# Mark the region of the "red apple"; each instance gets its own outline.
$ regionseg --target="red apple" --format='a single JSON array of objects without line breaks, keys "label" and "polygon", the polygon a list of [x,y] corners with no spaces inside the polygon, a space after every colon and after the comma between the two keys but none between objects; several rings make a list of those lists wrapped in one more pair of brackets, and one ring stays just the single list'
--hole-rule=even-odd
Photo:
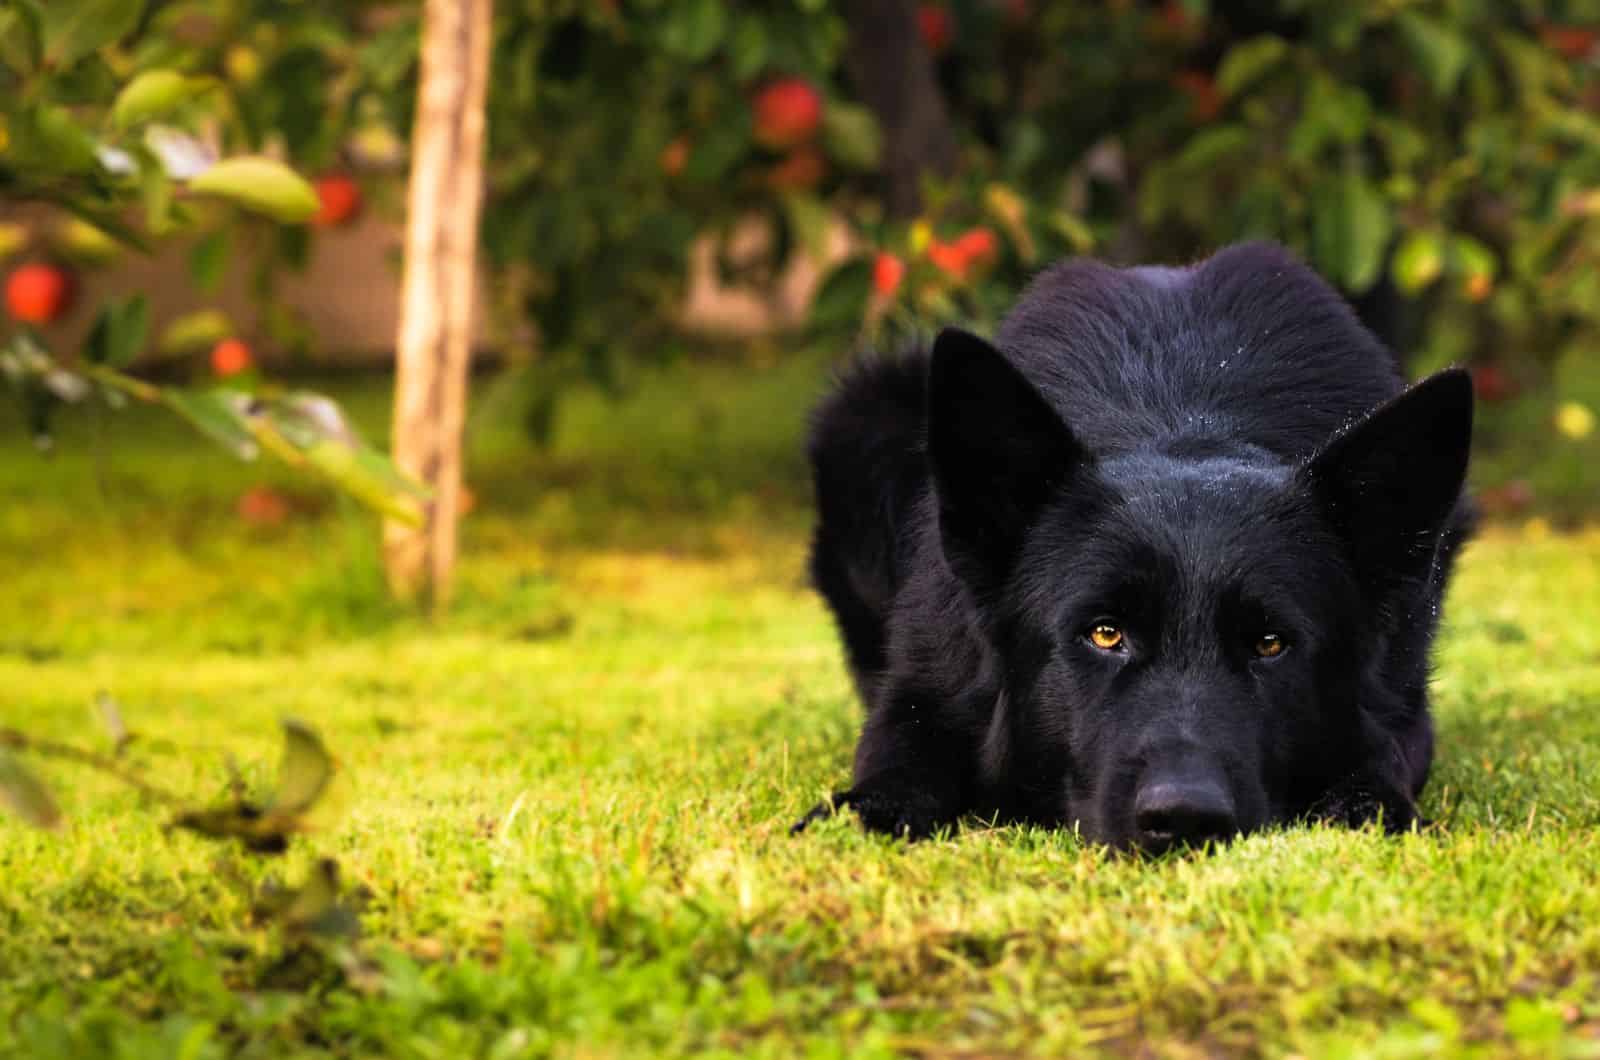
[{"label": "red apple", "polygon": [[1198,123],[1204,124],[1212,121],[1220,114],[1224,102],[1213,77],[1206,72],[1195,70],[1185,70],[1174,75],[1174,84],[1191,98],[1191,116]]},{"label": "red apple", "polygon": [[313,220],[314,224],[323,227],[333,227],[342,225],[351,220],[360,210],[362,203],[362,195],[358,184],[348,176],[332,175],[319,178],[314,185],[319,201],[319,209]]},{"label": "red apple", "polygon": [[658,161],[662,173],[669,177],[675,177],[682,173],[688,161],[690,153],[690,146],[687,139],[680,136],[669,142],[660,153]]},{"label": "red apple", "polygon": [[886,300],[893,298],[902,283],[905,272],[905,264],[899,257],[887,252],[879,252],[874,260],[872,279],[874,290],[881,297]]},{"label": "red apple", "polygon": [[215,375],[224,378],[231,377],[247,370],[253,366],[254,361],[249,345],[237,338],[227,338],[217,343],[213,348],[210,355],[210,364]]},{"label": "red apple", "polygon": [[11,272],[7,280],[5,293],[7,310],[12,318],[25,323],[45,325],[59,318],[69,305],[73,291],[72,278],[67,272],[53,265],[42,263],[29,263],[21,266]]},{"label": "red apple", "polygon": [[1471,367],[1471,374],[1475,392],[1479,399],[1490,404],[1504,401],[1514,396],[1518,390],[1516,383],[1494,364],[1484,364]]},{"label": "red apple", "polygon": [[752,102],[754,138],[768,149],[783,150],[805,142],[817,131],[822,119],[822,98],[816,89],[804,80],[790,77],[769,82],[755,96]]},{"label": "red apple", "polygon": [[827,163],[821,152],[813,146],[805,146],[793,152],[789,156],[768,169],[766,177],[768,186],[777,191],[803,191],[813,189],[821,183],[827,172]]},{"label": "red apple", "polygon": [[934,4],[922,4],[917,11],[918,29],[930,53],[937,55],[948,47],[953,37],[953,26],[950,12],[945,7]]}]

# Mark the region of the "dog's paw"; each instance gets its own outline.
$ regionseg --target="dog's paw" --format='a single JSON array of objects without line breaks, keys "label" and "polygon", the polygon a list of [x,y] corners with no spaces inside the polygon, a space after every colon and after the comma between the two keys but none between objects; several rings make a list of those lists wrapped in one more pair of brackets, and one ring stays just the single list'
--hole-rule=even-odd
[{"label": "dog's paw", "polygon": [[1353,778],[1337,785],[1322,796],[1309,812],[1309,818],[1359,829],[1370,823],[1379,822],[1387,835],[1397,835],[1426,826],[1429,822],[1421,817],[1412,801],[1391,787],[1370,778]]},{"label": "dog's paw", "polygon": [[848,806],[855,811],[865,830],[912,840],[926,838],[954,819],[936,798],[921,792],[873,787],[840,792],[813,808],[791,828],[792,835],[804,831],[812,822],[830,817],[840,809]]},{"label": "dog's paw", "polygon": [[790,829],[790,834],[797,835],[805,831],[812,823],[832,817],[849,802],[850,792],[835,792],[827,799],[819,803],[802,816]]}]

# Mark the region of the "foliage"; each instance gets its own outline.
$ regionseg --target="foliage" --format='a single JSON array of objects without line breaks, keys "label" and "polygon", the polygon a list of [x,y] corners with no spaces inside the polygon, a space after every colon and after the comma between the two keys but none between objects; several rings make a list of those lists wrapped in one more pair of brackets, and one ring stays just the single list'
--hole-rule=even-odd
[{"label": "foliage", "polygon": [[[65,409],[57,469],[14,447],[0,450],[0,552],[31,558],[12,574],[0,623],[0,682],[9,690],[4,722],[46,739],[81,740],[84,704],[111,681],[161,783],[203,806],[229,798],[227,777],[157,744],[235,749],[251,790],[272,791],[282,715],[310,718],[341,758],[344,810],[315,836],[348,881],[371,889],[361,919],[374,971],[363,983],[281,978],[276,926],[255,926],[248,897],[216,869],[218,844],[161,832],[161,816],[130,812],[126,786],[90,771],[61,794],[71,827],[43,835],[0,816],[0,1054],[39,1057],[714,1055],[1096,1054],[1365,1056],[1592,1055],[1599,1027],[1600,874],[1591,839],[1600,820],[1600,733],[1593,659],[1600,648],[1600,537],[1497,531],[1464,554],[1436,676],[1440,757],[1424,803],[1437,828],[1409,837],[1298,828],[1255,836],[1208,857],[1145,862],[1109,856],[1061,832],[974,827],[948,842],[909,847],[864,836],[844,818],[797,842],[784,829],[846,768],[860,715],[827,613],[800,585],[806,530],[798,438],[817,359],[786,358],[769,371],[735,364],[644,370],[620,408],[580,387],[548,453],[530,459],[510,422],[486,423],[470,479],[481,503],[466,520],[460,608],[435,621],[387,604],[376,576],[358,599],[360,556],[316,549],[347,521],[337,509],[305,510],[270,528],[238,520],[231,502],[247,484],[296,488],[286,471],[194,449],[178,425],[148,406],[109,421],[103,473],[119,488],[96,509],[89,414]],[[374,384],[338,391],[364,429],[379,434],[387,395]],[[315,862],[292,847],[283,867],[297,881]],[[724,417],[709,443],[697,419]]]},{"label": "foliage", "polygon": [[[788,0],[511,7],[500,16],[486,243],[506,285],[555,351],[581,350],[602,363],[671,322],[681,291],[685,247],[698,232],[730,232],[736,218],[767,217],[772,238],[761,253],[722,251],[723,276],[761,284],[792,251],[815,246],[830,215],[849,223],[859,252],[834,269],[814,306],[813,326],[836,334],[866,319],[870,341],[893,345],[950,319],[991,325],[1033,271],[1059,256],[1090,252],[1122,260],[1185,260],[1231,240],[1265,236],[1287,242],[1340,285],[1411,359],[1415,372],[1463,361],[1489,379],[1480,392],[1490,406],[1527,392],[1534,410],[1490,414],[1489,421],[1533,418],[1538,438],[1567,445],[1556,416],[1562,360],[1594,366],[1600,316],[1600,35],[1593,0],[1526,0],[1501,6],[1468,0],[1353,4],[1331,0],[1193,0],[1095,5],[954,0],[921,4],[920,31],[936,54],[941,93],[964,149],[954,177],[928,183],[921,217],[886,219],[876,194],[880,131],[844,71],[846,5]],[[823,134],[824,165],[798,190],[774,178],[810,146],[773,151],[754,127],[763,87],[794,77],[816,87],[826,105]],[[873,284],[872,261],[889,254],[904,273],[893,285]],[[961,251],[963,240],[988,241],[986,253]]]},{"label": "foliage", "polygon": [[[133,788],[141,798],[177,808],[167,827],[216,840],[237,840],[244,852],[277,856],[287,850],[291,836],[308,830],[307,818],[330,787],[336,766],[318,734],[304,723],[288,718],[283,723],[285,746],[276,790],[270,800],[251,801],[245,782],[230,761],[230,796],[224,804],[207,808],[186,808],[185,800],[146,778],[155,767],[133,747],[141,734],[128,730],[115,700],[103,692],[96,696],[95,707],[112,745],[105,752],[31,735],[14,728],[0,726],[0,804],[37,829],[62,829],[64,816],[49,786],[23,758],[65,761],[95,770]],[[358,956],[346,945],[360,934],[355,910],[342,896],[336,862],[324,858],[313,866],[304,883],[292,889],[270,880],[260,888],[254,911],[259,923],[276,922],[296,954],[316,956],[302,944],[329,944],[328,951],[356,981],[365,971]],[[231,861],[221,863],[252,896],[258,892],[245,870]]]},{"label": "foliage", "polygon": [[[326,55],[347,51],[340,22],[306,5],[290,5],[290,19],[267,18],[279,5],[168,3],[147,8],[143,0],[77,0],[67,4],[19,0],[0,12],[0,189],[7,201],[50,203],[78,220],[60,230],[61,251],[92,257],[115,257],[117,242],[139,249],[178,235],[195,240],[193,275],[200,289],[213,288],[234,243],[277,242],[280,251],[263,256],[257,287],[268,289],[272,268],[304,241],[303,225],[318,213],[318,195],[279,156],[313,160],[331,153],[332,131],[344,129],[339,88],[306,75],[326,71]],[[125,370],[151,347],[146,300],[137,296],[103,305],[81,351],[53,352],[38,328],[63,311],[67,281],[57,280],[57,288],[10,299],[14,326],[0,354],[0,371],[21,397],[35,439],[46,440],[55,406],[96,395],[117,407],[128,397],[163,404],[236,454],[249,460],[262,448],[319,473],[335,485],[393,518],[417,521],[423,493],[349,429],[337,407],[318,395],[281,395],[264,383],[252,388],[248,372],[219,388],[160,387],[131,378]],[[232,325],[213,309],[176,321],[158,343],[163,352],[180,354],[228,338]],[[276,51],[268,63],[249,42],[264,42]],[[39,269],[47,282],[66,273]]]},{"label": "foliage", "polygon": [[[809,322],[819,334],[895,345],[953,319],[990,326],[1033,271],[1059,256],[1089,252],[1120,260],[1184,260],[1227,241],[1265,235],[1294,245],[1381,324],[1419,372],[1455,360],[1475,367],[1493,436],[1530,422],[1539,440],[1561,439],[1560,403],[1590,400],[1560,389],[1562,379],[1592,371],[1600,316],[1595,247],[1600,246],[1600,48],[1594,0],[1440,0],[1353,4],[1329,0],[1171,0],[1081,6],[1017,0],[925,0],[905,29],[934,54],[941,101],[962,149],[949,179],[927,179],[921,216],[886,218],[880,197],[886,130],[861,101],[847,66],[852,7],[837,0],[527,1],[496,4],[483,238],[497,345],[513,359],[541,359],[534,429],[549,431],[548,399],[578,375],[621,379],[625,351],[683,349],[678,324],[691,245],[709,233],[722,280],[766,290],[797,251],[820,252],[830,224],[844,222],[855,249],[822,284]],[[298,350],[312,339],[272,294],[277,274],[306,260],[314,232],[176,193],[156,156],[176,144],[165,130],[190,128],[219,153],[279,156],[312,173],[356,173],[377,201],[394,203],[414,108],[420,14],[416,3],[301,4],[270,0],[80,0],[47,6],[24,0],[0,22],[8,128],[6,194],[54,197],[119,232],[114,203],[139,202],[146,230],[204,232],[192,255],[197,287],[209,290],[228,258],[249,252],[271,342]],[[114,180],[93,164],[96,142],[124,150],[134,171]],[[116,17],[51,17],[51,43],[29,43],[40,12],[89,12],[98,2]],[[168,349],[221,338],[215,316],[198,316]]]}]

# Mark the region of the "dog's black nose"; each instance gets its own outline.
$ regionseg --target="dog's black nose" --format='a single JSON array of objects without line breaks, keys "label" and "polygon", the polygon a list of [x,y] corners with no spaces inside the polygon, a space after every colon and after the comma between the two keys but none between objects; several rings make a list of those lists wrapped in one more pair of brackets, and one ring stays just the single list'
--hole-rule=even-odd
[{"label": "dog's black nose", "polygon": [[1229,838],[1239,830],[1233,799],[1218,778],[1201,777],[1157,777],[1140,787],[1135,802],[1135,824],[1141,845],[1157,850],[1180,844],[1198,845],[1208,840]]}]

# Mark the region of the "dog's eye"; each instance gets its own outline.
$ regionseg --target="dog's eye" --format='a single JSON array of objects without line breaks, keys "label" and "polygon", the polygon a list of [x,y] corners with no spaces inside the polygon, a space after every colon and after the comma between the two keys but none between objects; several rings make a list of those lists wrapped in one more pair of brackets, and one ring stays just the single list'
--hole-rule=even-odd
[{"label": "dog's eye", "polygon": [[1255,654],[1262,658],[1273,658],[1279,656],[1286,649],[1282,637],[1274,633],[1267,633],[1262,635],[1255,641],[1254,648]]},{"label": "dog's eye", "polygon": [[1095,647],[1105,651],[1114,651],[1122,647],[1124,640],[1124,634],[1120,628],[1108,622],[1100,622],[1091,627],[1088,638]]}]

